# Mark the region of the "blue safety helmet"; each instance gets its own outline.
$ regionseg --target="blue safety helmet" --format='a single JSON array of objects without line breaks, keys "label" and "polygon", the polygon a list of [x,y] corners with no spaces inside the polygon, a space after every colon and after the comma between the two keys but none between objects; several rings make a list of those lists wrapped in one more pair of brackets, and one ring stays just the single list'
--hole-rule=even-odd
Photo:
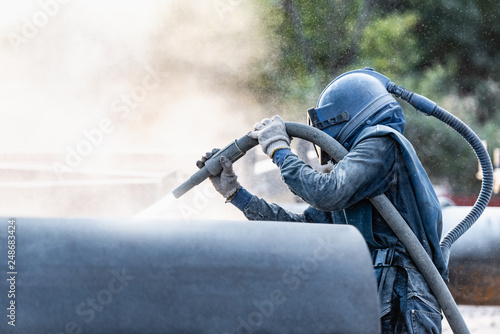
[{"label": "blue safety helmet", "polygon": [[[400,106],[393,96],[385,89],[391,80],[370,68],[365,68],[344,73],[332,81],[324,90],[320,96],[316,108],[308,109],[308,120],[309,124],[327,133],[348,149],[356,137],[365,127],[380,124],[388,125],[403,133],[405,120]],[[332,159],[322,150],[316,147],[322,166]]]}]

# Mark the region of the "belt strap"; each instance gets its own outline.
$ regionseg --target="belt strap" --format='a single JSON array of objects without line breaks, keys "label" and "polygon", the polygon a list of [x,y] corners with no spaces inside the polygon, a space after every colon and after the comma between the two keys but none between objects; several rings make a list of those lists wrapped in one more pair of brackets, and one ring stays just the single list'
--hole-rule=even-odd
[{"label": "belt strap", "polygon": [[373,266],[377,268],[378,267],[386,267],[391,266],[394,259],[395,250],[392,248],[387,248],[383,249],[375,249],[377,250],[371,252],[372,257],[373,261]]},{"label": "belt strap", "polygon": [[416,266],[411,259],[409,255],[397,251],[393,248],[387,248],[383,249],[377,249],[371,252],[373,263],[374,268],[382,267],[397,266],[414,269],[417,270]]}]

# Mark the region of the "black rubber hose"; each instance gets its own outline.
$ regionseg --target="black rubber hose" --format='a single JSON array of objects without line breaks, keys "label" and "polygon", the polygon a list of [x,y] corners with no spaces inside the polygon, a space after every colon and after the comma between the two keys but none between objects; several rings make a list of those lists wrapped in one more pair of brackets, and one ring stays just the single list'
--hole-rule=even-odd
[{"label": "black rubber hose", "polygon": [[224,148],[220,150],[205,162],[205,166],[200,169],[187,180],[175,189],[174,189],[172,193],[176,199],[182,196],[190,190],[211,176],[214,176],[220,174],[222,170],[219,160],[223,156],[234,162],[241,158],[246,152],[257,145],[258,145],[258,141],[244,134],[240,139],[235,140]]},{"label": "black rubber hose", "polygon": [[[454,300],[445,283],[431,259],[424,249],[420,242],[397,210],[385,195],[381,194],[369,200],[380,213],[402,243],[429,285],[446,317],[450,326],[454,333],[463,334],[469,333],[467,326]],[[319,146],[331,156],[335,161],[341,161],[348,152],[345,148],[334,139],[322,131],[310,126],[304,124],[291,122],[286,122],[286,129],[288,134],[292,137],[301,138]],[[258,144],[256,140],[251,140],[246,136],[243,137],[234,142],[221,151],[240,151],[237,155],[239,157],[254,146]],[[193,175],[190,179],[180,186],[174,191],[179,197],[196,185],[200,183],[211,175],[208,171],[201,173],[200,171]],[[214,164],[218,164],[217,170],[221,169],[218,159],[212,157],[208,162],[212,159]],[[240,142],[246,144],[238,150],[233,147]]]},{"label": "black rubber hose", "polygon": [[[453,333],[462,334],[470,333],[457,305],[446,284],[429,256],[418,239],[408,225],[401,215],[390,201],[385,194],[382,194],[370,199],[371,203],[377,210],[388,224],[398,238],[403,244],[417,267],[424,277],[437,300],[453,332]],[[287,131],[290,136],[304,139],[319,146],[331,156],[335,161],[341,161],[348,152],[341,144],[325,133],[313,127],[300,123],[286,122]]]},{"label": "black rubber hose", "polygon": [[461,135],[467,141],[474,151],[479,161],[483,177],[480,193],[473,207],[467,216],[451,230],[446,235],[442,240],[440,244],[447,265],[449,261],[451,245],[471,227],[476,222],[487,206],[493,193],[494,181],[494,173],[492,163],[488,153],[481,141],[474,131],[468,127],[465,123],[447,111],[440,107],[434,102],[425,97],[407,90],[391,82],[387,86],[388,91],[408,102],[418,110],[428,115],[435,117],[449,126]]}]

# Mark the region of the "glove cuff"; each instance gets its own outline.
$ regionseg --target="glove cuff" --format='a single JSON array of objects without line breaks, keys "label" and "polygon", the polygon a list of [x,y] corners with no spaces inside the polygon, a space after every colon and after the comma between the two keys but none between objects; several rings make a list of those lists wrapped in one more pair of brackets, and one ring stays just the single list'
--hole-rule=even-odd
[{"label": "glove cuff", "polygon": [[290,149],[289,140],[288,142],[284,140],[279,140],[272,143],[268,146],[266,150],[266,154],[271,158],[273,157],[275,151],[279,150],[280,149]]},{"label": "glove cuff", "polygon": [[[238,182],[236,189],[231,189],[232,193],[231,194],[229,190],[224,196],[225,200],[226,199],[225,203],[228,203],[232,201],[238,192],[241,188],[241,186]],[[227,198],[225,195],[227,195],[228,194]]]},{"label": "glove cuff", "polygon": [[219,189],[217,189],[220,194],[226,199],[227,199],[234,195],[241,186],[239,182],[237,181],[237,177],[233,172],[233,175],[228,177],[225,181],[221,183]]},{"label": "glove cuff", "polygon": [[260,143],[264,152],[267,153],[269,147],[277,142],[285,142],[288,146],[290,143],[290,138],[286,135],[274,135],[267,138],[265,136],[261,136],[259,139],[259,143]]}]

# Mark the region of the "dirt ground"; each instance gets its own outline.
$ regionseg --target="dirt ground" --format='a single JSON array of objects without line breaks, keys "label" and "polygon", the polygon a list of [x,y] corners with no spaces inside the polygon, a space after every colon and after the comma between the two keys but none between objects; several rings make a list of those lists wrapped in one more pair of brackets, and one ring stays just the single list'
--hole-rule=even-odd
[{"label": "dirt ground", "polygon": [[[496,334],[500,333],[500,306],[484,306],[462,305],[458,306],[471,333],[490,334]],[[443,320],[443,334],[451,334],[452,332],[446,320]]]}]

